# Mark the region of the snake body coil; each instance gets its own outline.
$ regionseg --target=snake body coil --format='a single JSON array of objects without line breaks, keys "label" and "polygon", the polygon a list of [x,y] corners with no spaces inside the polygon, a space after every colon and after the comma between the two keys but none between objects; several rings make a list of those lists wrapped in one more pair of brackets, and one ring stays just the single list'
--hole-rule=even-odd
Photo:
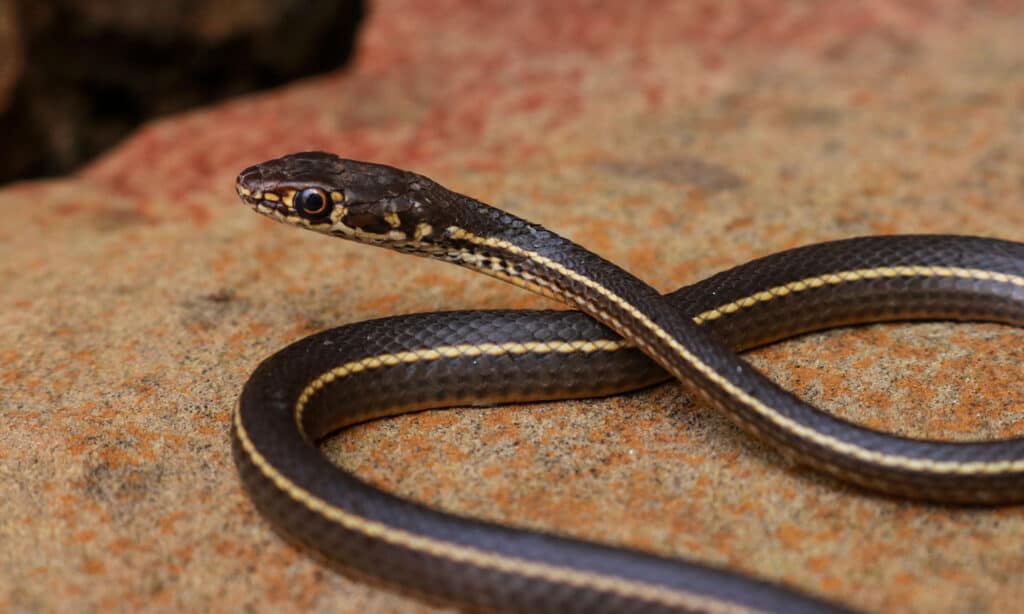
[{"label": "snake body coil", "polygon": [[243,483],[259,509],[293,537],[347,567],[418,593],[475,608],[537,612],[656,611],[820,611],[841,606],[721,569],[461,518],[389,495],[326,461],[315,445],[319,439],[345,426],[385,416],[436,407],[603,395],[633,389],[672,377],[786,456],[838,478],[889,494],[937,501],[990,504],[1024,500],[1024,439],[969,443],[911,440],[873,431],[825,414],[778,387],[738,357],[736,351],[815,330],[856,323],[918,319],[987,320],[1024,326],[1024,244],[959,235],[867,237],[800,248],[753,261],[664,296],[621,269],[550,231],[447,189],[422,176],[385,166],[345,160],[325,152],[294,154],[248,168],[238,176],[237,191],[256,211],[284,222],[337,236],[456,263],[567,303],[583,312],[517,311],[434,313],[364,322],[326,331],[296,342],[263,362],[246,383],[234,421],[233,450]]}]

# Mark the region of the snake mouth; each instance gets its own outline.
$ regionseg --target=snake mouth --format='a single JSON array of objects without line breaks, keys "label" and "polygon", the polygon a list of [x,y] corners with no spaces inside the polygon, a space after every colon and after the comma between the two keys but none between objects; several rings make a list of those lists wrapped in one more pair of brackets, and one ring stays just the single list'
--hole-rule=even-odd
[{"label": "snake mouth", "polygon": [[285,209],[283,203],[267,199],[263,191],[255,191],[240,181],[236,183],[236,191],[240,199],[251,208],[261,213],[271,212]]},{"label": "snake mouth", "polygon": [[236,183],[236,192],[241,200],[247,204],[255,206],[257,200],[253,198],[252,192],[247,188],[240,183]]},{"label": "snake mouth", "polygon": [[240,199],[250,208],[259,214],[271,217],[283,221],[281,216],[289,214],[289,209],[286,204],[278,200],[273,200],[266,198],[267,192],[259,191],[254,192],[240,182],[236,184],[236,191]]},{"label": "snake mouth", "polygon": [[254,207],[262,202],[262,195],[253,193],[248,191],[241,185],[236,186],[236,191],[240,199],[247,204]]}]

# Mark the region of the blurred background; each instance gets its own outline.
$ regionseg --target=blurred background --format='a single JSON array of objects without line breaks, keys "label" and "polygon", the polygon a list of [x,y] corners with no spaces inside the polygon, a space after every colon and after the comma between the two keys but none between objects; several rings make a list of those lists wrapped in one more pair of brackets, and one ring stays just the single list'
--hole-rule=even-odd
[{"label": "blurred background", "polygon": [[362,0],[169,0],[149,3],[132,0],[0,0],[0,133],[5,137],[0,159],[0,185],[14,180],[68,173],[121,140],[143,121],[341,66],[349,60],[365,8]]}]

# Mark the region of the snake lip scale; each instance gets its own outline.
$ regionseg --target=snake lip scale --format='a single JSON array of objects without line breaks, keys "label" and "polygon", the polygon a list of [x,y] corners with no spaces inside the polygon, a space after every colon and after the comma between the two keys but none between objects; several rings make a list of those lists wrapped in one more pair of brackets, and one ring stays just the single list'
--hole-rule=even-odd
[{"label": "snake lip scale", "polygon": [[303,152],[264,162],[241,171],[236,184],[239,197],[257,212],[287,224],[346,239],[455,263],[566,303],[579,311],[474,311],[419,314],[349,324],[299,340],[264,360],[245,383],[232,424],[232,447],[242,483],[260,512],[288,535],[344,567],[419,595],[472,609],[533,612],[799,612],[846,611],[846,606],[787,586],[716,567],[465,518],[390,495],[327,461],[315,446],[321,438],[355,423],[430,408],[609,395],[673,378],[745,430],[801,464],[872,491],[930,501],[978,506],[1024,501],[1024,438],[965,443],[908,439],[868,429],[826,414],[775,385],[739,357],[735,352],[812,331],[868,322],[928,319],[999,322],[1024,326],[1024,244],[999,239],[948,235],[913,235],[862,237],[797,248],[748,262],[664,296],[621,268],[542,227],[448,189],[422,175],[379,164],[346,160],[325,152]]}]

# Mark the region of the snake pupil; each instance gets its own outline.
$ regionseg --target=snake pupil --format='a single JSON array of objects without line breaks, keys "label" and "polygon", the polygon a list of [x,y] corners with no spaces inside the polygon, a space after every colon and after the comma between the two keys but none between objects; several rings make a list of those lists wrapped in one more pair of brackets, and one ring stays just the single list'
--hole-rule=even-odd
[{"label": "snake pupil", "polygon": [[298,213],[303,216],[312,219],[317,219],[325,217],[329,215],[332,207],[330,202],[323,190],[316,188],[307,188],[298,193],[295,197],[295,208]]}]

